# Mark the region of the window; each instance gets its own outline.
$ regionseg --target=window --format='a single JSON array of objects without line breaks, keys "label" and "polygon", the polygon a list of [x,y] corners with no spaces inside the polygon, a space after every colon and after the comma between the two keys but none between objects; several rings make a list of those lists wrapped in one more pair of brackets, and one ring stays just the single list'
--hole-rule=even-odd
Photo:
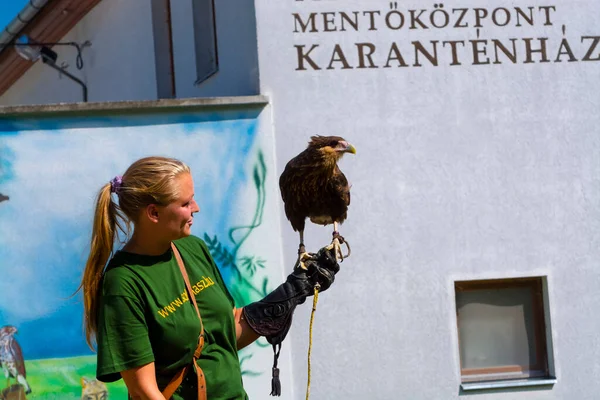
[{"label": "window", "polygon": [[218,72],[219,66],[218,59],[217,44],[216,25],[215,0],[192,0],[193,11],[194,37],[195,44],[197,79],[194,85],[199,85]]},{"label": "window", "polygon": [[549,373],[542,278],[522,278],[518,279],[455,282],[458,333],[462,383],[542,377],[548,377]]}]

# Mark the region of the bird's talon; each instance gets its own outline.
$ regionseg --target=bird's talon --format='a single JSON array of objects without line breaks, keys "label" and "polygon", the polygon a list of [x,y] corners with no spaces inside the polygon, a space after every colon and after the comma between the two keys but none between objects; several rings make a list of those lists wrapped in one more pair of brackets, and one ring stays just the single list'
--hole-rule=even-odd
[{"label": "bird's talon", "polygon": [[309,259],[311,258],[310,254],[305,251],[301,253],[299,253],[298,259],[295,265],[295,268],[298,267],[305,270],[309,270],[308,269],[304,263],[304,261]]},{"label": "bird's talon", "polygon": [[341,246],[338,237],[334,237],[329,247],[328,245],[328,250],[329,250],[333,249],[335,255],[336,261],[341,262],[343,261],[343,254],[341,251]]},{"label": "bird's talon", "polygon": [[347,253],[344,257],[344,258],[348,258],[349,257],[351,253],[351,249],[347,241],[344,241],[344,245],[345,244],[348,251]]},{"label": "bird's talon", "polygon": [[[338,233],[334,231],[334,238],[329,246],[325,247],[328,251],[334,249],[336,260],[339,262],[343,262],[345,258],[349,257],[351,252],[350,247],[347,241]],[[345,244],[349,252],[344,256],[341,244]]]}]

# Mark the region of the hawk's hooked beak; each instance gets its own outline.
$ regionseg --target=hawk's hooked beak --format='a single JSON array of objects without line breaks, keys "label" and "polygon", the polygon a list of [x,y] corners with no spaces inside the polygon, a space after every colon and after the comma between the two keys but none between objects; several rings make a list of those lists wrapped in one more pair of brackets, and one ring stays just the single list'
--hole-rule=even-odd
[{"label": "hawk's hooked beak", "polygon": [[356,150],[354,146],[353,145],[349,143],[344,141],[340,141],[339,144],[343,146],[341,150],[342,152],[347,153],[356,154]]}]

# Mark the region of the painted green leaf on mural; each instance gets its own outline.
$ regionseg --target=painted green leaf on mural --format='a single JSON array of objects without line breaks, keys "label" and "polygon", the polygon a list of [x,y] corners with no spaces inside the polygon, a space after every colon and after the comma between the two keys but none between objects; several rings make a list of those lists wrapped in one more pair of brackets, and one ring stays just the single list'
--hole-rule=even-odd
[{"label": "painted green leaf on mural", "polygon": [[243,269],[249,272],[251,276],[254,276],[258,269],[264,269],[265,267],[266,260],[255,256],[245,256],[240,258],[240,263]]},{"label": "painted green leaf on mural", "polygon": [[208,247],[211,254],[219,266],[224,269],[231,268],[235,267],[235,259],[233,254],[223,245],[218,240],[216,235],[211,238],[208,234],[204,233],[204,239]]}]

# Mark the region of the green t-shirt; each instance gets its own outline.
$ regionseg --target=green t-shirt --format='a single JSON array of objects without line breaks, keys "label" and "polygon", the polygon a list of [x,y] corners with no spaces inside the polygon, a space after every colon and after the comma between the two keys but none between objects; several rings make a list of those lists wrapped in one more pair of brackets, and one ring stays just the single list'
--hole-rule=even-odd
[{"label": "green t-shirt", "polygon": [[[165,387],[175,373],[191,361],[197,345],[200,328],[199,321],[192,302],[188,298],[184,281],[173,253],[170,248],[165,254],[158,256],[147,256],[120,251],[115,254],[106,269],[99,306],[97,341],[98,345],[97,378],[102,381],[111,382],[120,379],[121,371],[155,362],[157,381],[161,390]],[[204,242],[197,237],[191,236],[175,241],[186,267],[202,318],[205,332],[205,342],[199,364],[205,374],[208,398],[212,400],[223,399],[248,399],[243,387],[240,365],[238,357],[233,313],[234,303]],[[172,398],[182,400],[196,397],[196,378],[193,369]]]}]

